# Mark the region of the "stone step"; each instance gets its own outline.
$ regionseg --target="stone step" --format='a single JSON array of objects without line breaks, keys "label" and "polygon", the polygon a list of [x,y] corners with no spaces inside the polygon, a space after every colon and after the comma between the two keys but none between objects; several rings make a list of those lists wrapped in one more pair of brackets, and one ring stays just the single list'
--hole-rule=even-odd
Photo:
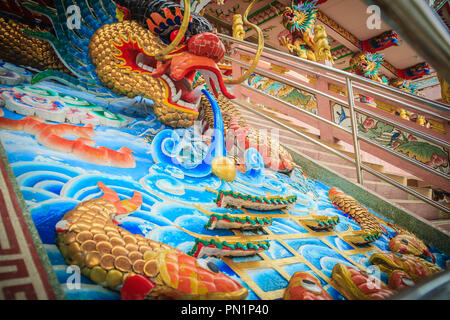
[{"label": "stone step", "polygon": [[[283,138],[287,138],[296,143],[300,141],[309,145],[313,148],[319,150],[324,150],[323,148],[311,142],[307,141],[302,137],[294,133],[284,129],[277,127],[275,128],[279,130],[279,138],[282,142]],[[327,143],[320,140],[318,135],[312,133],[306,132],[302,132],[306,135],[320,142],[337,150],[341,151],[345,151],[345,147],[341,145],[332,143]],[[256,129],[268,129],[272,127],[265,126],[259,122],[259,119],[252,119],[247,121],[250,125]]]},{"label": "stone step", "polygon": [[[346,166],[346,171],[351,170],[351,174],[346,176],[350,178],[356,177],[356,172],[352,164],[346,160],[339,157],[331,154],[324,151],[315,150],[308,148],[308,146],[305,147],[299,143],[296,145],[289,143],[285,143],[286,146],[315,160],[320,161],[326,166],[325,162],[330,164],[331,166],[334,164]],[[371,167],[378,171],[383,173],[396,181],[405,185],[408,178],[400,175],[390,173],[386,173],[382,165],[368,163],[363,161],[363,163],[370,167]],[[418,192],[420,192],[426,196],[431,197],[432,190],[428,188],[416,188]],[[384,183],[383,187],[388,186],[395,189],[399,191],[406,196],[405,192],[389,184]],[[368,181],[380,181],[380,179],[376,177],[371,177]],[[389,190],[383,194],[387,195],[390,190]],[[369,175],[367,172],[365,175]]]},{"label": "stone step", "polygon": [[[410,187],[413,189],[417,192],[420,193],[430,199],[432,199],[433,190],[430,188],[414,187]],[[412,200],[416,200],[417,198],[412,195],[408,194],[408,199]]]},{"label": "stone step", "polygon": [[[445,220],[450,220],[450,213],[447,213],[443,211],[440,211],[440,217],[438,218]],[[450,204],[449,203],[445,203],[441,202],[440,203],[448,208],[450,208]]]},{"label": "stone step", "polygon": [[384,173],[386,172],[385,167],[383,165],[371,163],[369,162],[363,161],[362,163],[367,166],[379,172]]},{"label": "stone step", "polygon": [[[364,186],[372,191],[377,194],[385,198],[390,199],[413,200],[419,200],[408,193],[400,189],[385,182],[381,181],[368,181],[364,181]],[[432,189],[427,188],[410,187],[420,193],[431,199],[432,197]],[[353,182],[356,183],[356,179],[349,179]]]},{"label": "stone step", "polygon": [[[274,128],[279,130],[280,135],[287,135],[292,136],[299,137],[298,135],[283,128],[282,128],[271,122],[260,118],[254,119],[256,118],[247,118],[243,117],[249,125],[256,129],[266,129],[266,130]],[[306,128],[296,125],[289,123],[285,123],[290,127],[306,135],[315,139],[319,140],[320,136],[317,134],[312,133]],[[343,148],[336,144],[331,144],[337,148]]]},{"label": "stone step", "polygon": [[[354,166],[350,165],[344,165],[333,163],[322,161],[317,161],[317,163],[331,170],[339,173],[343,175],[348,178],[356,178],[356,170]],[[406,186],[406,177],[388,173],[383,173],[388,176],[394,180]],[[379,178],[367,173],[363,171],[363,181],[381,181]]]},{"label": "stone step", "polygon": [[392,203],[413,213],[425,219],[430,220],[434,220],[439,219],[440,215],[440,210],[430,205],[419,200],[408,200],[394,199],[390,199]]},{"label": "stone step", "polygon": [[[408,193],[391,185],[364,171],[364,186],[378,194],[388,199],[392,199],[391,202],[397,201],[397,204],[414,213],[417,215],[427,219],[434,219],[439,217],[439,210],[419,200]],[[356,172],[354,167],[348,164],[348,162],[335,156],[331,156],[314,150],[303,149],[297,151],[301,152],[317,161],[317,163],[335,172],[339,173],[348,178],[353,182],[356,183]],[[404,185],[406,185],[408,177],[387,173],[384,174]],[[416,191],[421,193],[431,199],[432,194],[432,190],[428,188],[413,187]],[[299,148],[295,146],[290,146],[294,150]],[[341,164],[336,164],[339,158]],[[322,157],[326,159],[325,161],[321,161]],[[347,162],[347,165],[342,163],[342,161]]]},{"label": "stone step", "polygon": [[438,229],[439,229],[448,235],[450,235],[450,219],[442,220],[438,219],[440,220],[435,220],[431,221],[431,224]]},{"label": "stone step", "polygon": [[[300,153],[302,153],[316,160],[329,162],[334,164],[345,165],[351,167],[347,168],[346,172],[351,172],[351,174],[346,176],[350,178],[356,177],[356,172],[351,163],[335,155],[331,154],[322,148],[310,142],[289,136],[283,136],[284,132],[280,134],[280,142],[290,148]],[[411,180],[417,184],[418,179],[415,177],[407,177],[400,175],[387,172],[382,165],[369,163],[370,162],[363,161],[363,163],[372,168],[387,175],[396,181],[404,185],[411,184]],[[431,190],[427,188],[419,188],[418,191],[428,196],[429,197]],[[407,193],[388,184],[387,185],[398,190],[403,195],[399,198],[403,198],[407,197]],[[371,177],[368,181],[380,181],[379,178]],[[349,152],[344,152],[350,157],[354,157],[354,154]],[[388,196],[387,191],[383,195]],[[364,175],[369,175],[365,171]]]},{"label": "stone step", "polygon": [[310,145],[302,141],[294,141],[288,138],[284,138],[280,141],[283,145],[301,154],[303,154],[315,160],[319,160],[345,165],[350,165],[350,162],[338,156],[334,155],[322,148],[318,147],[320,150],[315,149]]},{"label": "stone step", "polygon": [[[338,171],[344,175],[349,178],[356,178],[356,172],[354,167],[351,163],[346,160],[332,154],[326,151],[314,150],[307,143],[306,145],[299,141],[295,145],[290,141],[287,143],[283,143],[283,140],[289,140],[284,138],[281,142],[287,147],[292,149],[309,157],[315,160],[321,161],[326,167],[329,162],[330,166],[328,168],[332,168],[334,164],[344,166],[344,169],[338,169]],[[411,180],[411,178],[396,174],[385,172],[384,167],[381,165],[368,163],[363,161],[363,163],[373,168],[378,171],[383,173],[389,177],[402,184],[406,185],[408,179]],[[380,179],[364,171],[364,176],[369,177],[368,181],[381,181]],[[425,195],[430,196],[431,190],[427,188],[418,188],[419,192],[423,192]],[[404,192],[399,189],[399,191]],[[392,187],[396,189],[398,188]]]},{"label": "stone step", "polygon": [[[313,144],[305,141],[297,140],[292,141],[291,137],[285,137],[280,135],[280,142],[290,148],[298,152],[303,153],[316,160],[321,160],[329,162],[332,164],[335,163],[341,165],[345,165],[350,167],[350,169],[354,171],[356,176],[356,172],[353,166],[350,162],[335,155],[331,154],[319,146]],[[362,157],[363,163],[386,175],[396,181],[406,186],[408,182],[415,181],[421,181],[417,177],[411,176],[406,176],[387,172],[382,165],[374,164],[364,161],[364,157]],[[354,158],[355,154],[348,152],[340,151],[350,157]],[[373,177],[368,180],[379,180],[379,178]],[[366,171],[364,175],[369,175]]]}]

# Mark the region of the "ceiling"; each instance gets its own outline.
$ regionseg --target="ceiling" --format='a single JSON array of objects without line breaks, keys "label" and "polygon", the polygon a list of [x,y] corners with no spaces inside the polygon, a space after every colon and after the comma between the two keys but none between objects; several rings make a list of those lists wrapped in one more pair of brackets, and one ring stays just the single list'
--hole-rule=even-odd
[{"label": "ceiling", "polygon": [[[319,9],[329,17],[336,21],[340,25],[354,35],[360,40],[366,40],[392,29],[391,27],[382,20],[381,22],[380,29],[369,29],[367,26],[367,21],[372,13],[367,13],[367,4],[362,0],[330,0],[319,6]],[[382,51],[382,53],[387,61],[398,69],[403,69],[417,64],[424,61],[409,45],[408,43],[399,36],[399,41],[400,45],[388,48]],[[381,20],[383,17],[381,14]]]},{"label": "ceiling", "polygon": [[[319,10],[334,21],[341,27],[361,41],[371,38],[392,29],[389,25],[382,21],[379,29],[369,29],[366,22],[372,13],[367,13],[367,4],[362,0],[329,0],[319,5]],[[249,15],[249,21],[257,24],[263,31],[265,38],[265,45],[287,53],[287,49],[280,45],[278,38],[279,33],[284,30],[280,14],[286,6],[291,5],[291,0],[262,0],[255,4]],[[234,13],[238,13],[243,15],[250,2],[249,0],[225,0],[224,4],[220,5],[213,1],[206,7],[205,16],[217,27],[219,32],[231,34]],[[385,61],[396,69],[404,69],[425,61],[399,36],[399,46],[390,47],[379,52],[384,55]],[[336,60],[334,66],[339,69],[348,70],[351,53],[360,50],[357,46],[331,27],[325,25],[329,38],[333,56]],[[379,72],[389,78],[397,77],[393,71],[383,67]],[[254,32],[250,29],[246,34],[246,40],[254,41]]]}]

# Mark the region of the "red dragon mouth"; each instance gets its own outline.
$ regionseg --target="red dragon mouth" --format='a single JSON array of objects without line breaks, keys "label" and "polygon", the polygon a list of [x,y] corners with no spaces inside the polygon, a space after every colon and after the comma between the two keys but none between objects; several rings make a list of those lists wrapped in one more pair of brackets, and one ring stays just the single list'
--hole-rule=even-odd
[{"label": "red dragon mouth", "polygon": [[205,56],[198,56],[186,51],[187,46],[183,46],[172,52],[170,54],[174,56],[171,60],[157,61],[154,55],[148,53],[136,42],[131,40],[127,42],[123,42],[121,46],[114,45],[120,50],[121,55],[115,55],[115,57],[123,61],[121,68],[127,68],[130,72],[137,71],[150,74],[155,78],[160,79],[166,86],[165,103],[170,106],[182,111],[197,114],[201,96],[201,91],[205,86],[198,86],[193,90],[192,83],[197,72],[201,73],[206,83],[216,96],[218,95],[218,90],[226,97],[230,99],[235,98],[227,90],[223,80],[221,71],[214,60]]}]

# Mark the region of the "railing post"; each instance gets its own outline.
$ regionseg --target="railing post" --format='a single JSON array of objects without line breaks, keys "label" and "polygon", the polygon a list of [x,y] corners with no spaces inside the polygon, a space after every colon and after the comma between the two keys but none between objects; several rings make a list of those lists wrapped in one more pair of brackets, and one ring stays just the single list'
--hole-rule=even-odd
[{"label": "railing post", "polygon": [[357,178],[357,182],[362,185],[363,183],[363,179],[361,167],[361,159],[359,142],[358,137],[358,131],[356,119],[356,114],[354,108],[355,107],[354,100],[354,96],[353,92],[352,81],[350,78],[346,77],[347,94],[348,98],[348,102],[350,109],[350,117],[352,129],[354,150]]}]

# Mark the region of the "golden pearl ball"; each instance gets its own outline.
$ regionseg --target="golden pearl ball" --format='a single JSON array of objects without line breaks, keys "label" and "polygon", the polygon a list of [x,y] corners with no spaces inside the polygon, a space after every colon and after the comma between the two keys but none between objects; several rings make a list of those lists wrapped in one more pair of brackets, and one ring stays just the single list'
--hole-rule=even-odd
[{"label": "golden pearl ball", "polygon": [[229,182],[233,181],[236,177],[236,170],[234,161],[232,159],[225,157],[222,156],[214,158],[211,164],[212,169],[212,173],[222,180]]}]

